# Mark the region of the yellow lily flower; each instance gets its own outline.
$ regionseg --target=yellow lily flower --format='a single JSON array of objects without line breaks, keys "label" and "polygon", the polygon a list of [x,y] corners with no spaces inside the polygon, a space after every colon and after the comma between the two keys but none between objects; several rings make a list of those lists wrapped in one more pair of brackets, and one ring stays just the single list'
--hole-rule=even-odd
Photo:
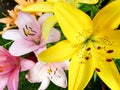
[{"label": "yellow lily flower", "polygon": [[[55,4],[60,2],[64,2],[71,5],[75,7],[77,7],[77,4],[80,3],[95,4],[99,1],[97,0],[47,0],[43,2],[40,2],[30,5],[29,6],[24,8],[23,11],[28,12],[52,12],[53,14],[54,10],[53,9]],[[42,35],[43,33],[43,37],[47,40],[49,34],[51,29],[52,29],[52,28],[57,22],[55,17],[53,16],[51,16],[51,17],[47,19],[43,25],[43,29],[42,27],[43,30]]]},{"label": "yellow lily flower", "polygon": [[109,4],[100,10],[94,18],[92,21],[89,16],[83,12],[74,7],[62,2],[55,5],[54,10],[55,16],[63,32],[67,39],[62,41],[42,52],[38,57],[41,60],[48,62],[53,62],[67,60],[65,59],[71,58],[70,66],[69,71],[69,90],[83,90],[86,86],[92,77],[94,72],[95,71],[101,79],[107,86],[113,90],[120,90],[120,75],[114,62],[112,59],[115,58],[120,58],[120,53],[119,55],[120,49],[120,31],[115,29],[119,26],[120,22],[120,2],[118,1],[114,1]]}]

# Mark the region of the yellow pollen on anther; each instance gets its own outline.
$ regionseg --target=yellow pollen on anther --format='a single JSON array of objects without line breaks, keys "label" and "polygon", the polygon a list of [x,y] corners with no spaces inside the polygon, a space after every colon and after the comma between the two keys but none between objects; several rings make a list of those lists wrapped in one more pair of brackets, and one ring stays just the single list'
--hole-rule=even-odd
[{"label": "yellow pollen on anther", "polygon": [[27,28],[25,31],[26,36],[27,35],[31,34],[30,33],[30,32]]},{"label": "yellow pollen on anther", "polygon": [[51,69],[48,69],[47,73],[49,74],[53,71]]}]

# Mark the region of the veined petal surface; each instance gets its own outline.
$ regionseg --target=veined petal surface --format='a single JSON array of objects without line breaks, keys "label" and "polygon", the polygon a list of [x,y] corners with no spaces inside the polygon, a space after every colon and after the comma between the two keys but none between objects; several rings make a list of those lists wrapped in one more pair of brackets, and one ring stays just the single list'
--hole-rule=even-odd
[{"label": "veined petal surface", "polygon": [[94,64],[93,59],[88,50],[87,51],[85,46],[84,48],[80,50],[76,53],[75,54],[72,58],[70,63],[69,74],[69,90],[82,90],[86,87],[93,75],[94,71]]},{"label": "veined petal surface", "polygon": [[42,34],[44,39],[47,40],[51,30],[52,30],[53,26],[57,23],[57,21],[55,17],[56,16],[52,16],[47,19],[46,20],[43,24],[42,29]]},{"label": "veined petal surface", "polygon": [[47,0],[45,1],[52,2],[62,2],[60,1],[66,2],[66,0]]},{"label": "veined petal surface", "polygon": [[[103,32],[107,32],[109,31],[106,31],[110,29],[113,30],[111,29],[116,29],[120,23],[120,8],[119,4],[120,6],[120,1],[119,0],[115,0],[117,1],[114,1],[107,5],[99,11],[96,15],[93,20],[95,28],[94,27],[95,31],[102,33],[102,32],[105,33]],[[109,29],[105,30],[102,29],[107,28]]]},{"label": "veined petal surface", "polygon": [[56,18],[61,27],[62,30],[64,34],[70,42],[74,43],[75,44],[79,44],[86,40],[91,34],[93,29],[93,26],[92,21],[88,15],[74,7],[70,6],[69,4],[63,3],[58,3],[54,5],[56,6],[55,7],[54,10]]},{"label": "veined petal surface", "polygon": [[[107,83],[105,84],[113,90],[120,90],[120,84],[119,86],[120,82],[120,75],[115,64],[112,59],[112,58],[103,53],[99,53],[99,54],[94,51],[93,54],[94,52],[93,56],[95,60],[94,59],[95,69],[96,71],[99,76],[104,82],[105,83]],[[98,59],[99,57],[99,61]]]},{"label": "veined petal surface", "polygon": [[99,1],[97,0],[74,0],[77,2],[89,4],[95,4]]},{"label": "veined petal surface", "polygon": [[38,2],[34,4],[32,4],[22,9],[22,11],[29,12],[53,12],[53,9],[54,3],[50,2]]},{"label": "veined petal surface", "polygon": [[[107,56],[111,56],[113,58],[119,59],[120,57],[120,53],[119,55],[120,49],[120,30],[112,30],[108,29],[111,30],[109,32],[99,33],[100,34],[92,38],[95,40],[94,44],[95,42],[95,46],[97,50],[97,52],[100,52],[109,55]],[[104,29],[107,30],[107,29],[108,28]]]},{"label": "veined petal surface", "polygon": [[68,40],[63,40],[65,41],[62,41],[51,47],[44,51],[38,55],[39,60],[41,60],[47,62],[54,62],[59,61],[57,62],[62,61],[63,61],[68,59],[72,57],[72,56],[79,47],[77,47],[71,44]]},{"label": "veined petal surface", "polygon": [[11,30],[6,31],[2,34],[2,38],[15,41],[20,39],[24,39],[23,38],[20,34],[20,31],[15,29],[13,29]]}]

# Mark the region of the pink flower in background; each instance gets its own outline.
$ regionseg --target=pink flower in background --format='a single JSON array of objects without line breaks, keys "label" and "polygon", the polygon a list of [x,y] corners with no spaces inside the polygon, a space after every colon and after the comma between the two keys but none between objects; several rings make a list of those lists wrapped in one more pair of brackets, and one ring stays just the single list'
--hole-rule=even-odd
[{"label": "pink flower in background", "polygon": [[18,90],[19,73],[21,71],[23,71],[31,69],[34,65],[35,63],[33,61],[19,57],[15,57],[11,55],[8,51],[1,47],[0,48],[0,90],[4,90],[5,86],[7,85],[8,90]]},{"label": "pink flower in background", "polygon": [[19,12],[18,15],[18,28],[20,29],[12,29],[7,31],[2,34],[2,37],[6,39],[12,40],[14,41],[12,45],[10,46],[9,50],[12,55],[17,56],[23,55],[33,51],[36,53],[39,52],[39,53],[44,50],[46,49],[46,43],[54,42],[59,40],[60,38],[60,32],[54,28],[51,31],[49,37],[47,41],[44,41],[43,37],[42,39],[42,23],[44,22],[45,18],[47,18],[51,15],[49,14],[44,15],[38,20],[41,20],[41,22],[36,20],[33,16],[27,13],[21,12]]},{"label": "pink flower in background", "polygon": [[67,87],[67,78],[65,73],[64,70],[68,70],[69,61],[62,62],[56,63],[45,63],[40,61],[39,60],[36,64],[29,72],[26,76],[27,79],[32,83],[41,82],[41,84],[38,90],[45,90],[48,86],[50,82],[51,81],[58,86],[65,88]]}]

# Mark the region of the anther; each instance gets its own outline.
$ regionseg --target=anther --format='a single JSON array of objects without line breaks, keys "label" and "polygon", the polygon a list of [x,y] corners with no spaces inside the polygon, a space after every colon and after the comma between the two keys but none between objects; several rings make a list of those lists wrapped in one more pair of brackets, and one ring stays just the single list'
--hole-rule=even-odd
[{"label": "anther", "polygon": [[108,50],[107,53],[113,53],[115,51],[113,50]]},{"label": "anther", "polygon": [[100,69],[98,68],[94,69],[98,72],[100,72]]},{"label": "anther", "polygon": [[107,62],[111,62],[113,60],[111,59],[106,59]]}]

